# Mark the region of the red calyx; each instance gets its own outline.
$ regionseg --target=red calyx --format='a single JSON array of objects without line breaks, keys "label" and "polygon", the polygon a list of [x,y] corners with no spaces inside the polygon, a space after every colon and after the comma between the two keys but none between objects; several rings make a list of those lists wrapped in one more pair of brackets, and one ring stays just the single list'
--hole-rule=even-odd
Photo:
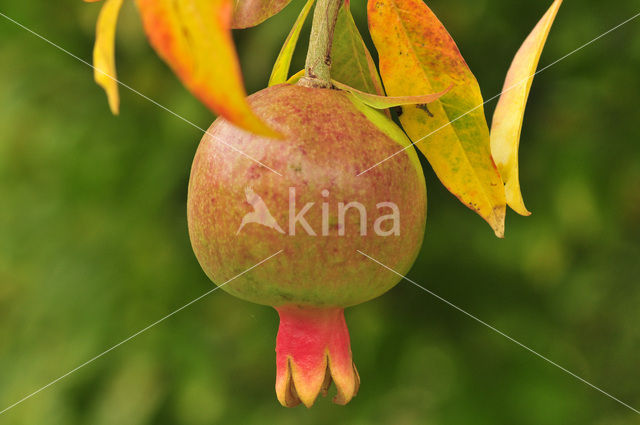
[{"label": "red calyx", "polygon": [[302,402],[306,407],[311,407],[320,392],[325,396],[332,382],[336,384],[337,393],[333,400],[337,404],[346,404],[356,395],[360,382],[359,376],[352,360],[349,335],[342,308],[303,308],[287,306],[276,308],[280,317],[280,322],[276,345],[276,360],[277,366],[276,391],[278,399],[283,406],[292,407]]}]

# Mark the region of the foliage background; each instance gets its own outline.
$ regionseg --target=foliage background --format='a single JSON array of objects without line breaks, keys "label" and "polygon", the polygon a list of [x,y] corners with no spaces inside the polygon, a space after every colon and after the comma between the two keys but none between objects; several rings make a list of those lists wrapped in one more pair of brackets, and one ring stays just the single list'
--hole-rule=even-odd
[{"label": "foliage background", "polygon": [[[201,134],[197,130],[124,89],[121,117],[110,116],[103,91],[93,83],[91,69],[0,17],[0,410],[212,288],[191,252],[186,229],[185,200],[190,163]],[[634,406],[640,408],[640,133],[638,122],[640,83],[640,23],[639,19],[540,74],[535,80],[522,138],[521,172],[525,198],[534,215],[527,219],[509,213],[506,240],[496,240],[488,226],[443,189],[427,166],[429,213],[426,241],[411,278]],[[276,311],[239,301],[220,290],[0,416],[0,423],[15,424],[298,424],[558,424],[581,423],[615,425],[638,423],[636,414],[404,281],[383,297],[347,311],[354,354],[363,382],[360,394],[345,408],[320,399],[312,410],[280,408],[274,395]],[[550,3],[497,0],[432,0],[429,4],[448,27],[479,80],[485,99],[499,92],[511,57]],[[214,119],[177,81],[146,44],[134,5],[125,5],[119,26],[117,52],[119,75],[123,81],[204,128]],[[89,61],[99,5],[66,0],[57,2],[2,2],[1,11]],[[540,64],[544,66],[638,12],[636,0],[621,0],[614,3],[587,0],[564,3]],[[303,1],[297,0],[261,27],[236,33],[247,85],[250,92],[265,87],[272,62]],[[366,28],[363,1],[351,5],[362,29]],[[294,69],[302,68],[306,39],[303,35]],[[489,118],[496,103],[486,105]]]}]

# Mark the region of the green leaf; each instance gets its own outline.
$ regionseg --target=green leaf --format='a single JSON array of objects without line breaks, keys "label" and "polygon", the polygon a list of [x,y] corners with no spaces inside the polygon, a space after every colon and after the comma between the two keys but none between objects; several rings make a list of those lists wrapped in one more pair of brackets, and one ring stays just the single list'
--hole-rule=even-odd
[{"label": "green leaf", "polygon": [[302,28],[312,6],[315,0],[308,0],[298,16],[280,51],[273,68],[268,85],[271,86],[284,83],[287,81],[289,71],[292,57]]},{"label": "green leaf", "polygon": [[[351,94],[350,100],[363,115],[381,131],[394,141],[402,148],[402,152],[407,155],[416,172],[422,175],[423,171],[421,164],[416,151],[412,147],[412,143],[401,128],[386,115],[362,102]],[[425,179],[420,179],[423,185]],[[426,185],[424,189],[426,192]]]},{"label": "green leaf", "polygon": [[366,46],[350,12],[349,1],[347,0],[340,9],[336,23],[333,41],[331,75],[333,79],[352,87],[363,92],[377,94],[381,96],[385,94],[376,66]]},{"label": "green leaf", "polygon": [[399,96],[395,97],[387,96],[381,96],[363,92],[340,82],[333,80],[334,86],[350,93],[361,102],[375,109],[385,109],[398,106],[409,105],[425,105],[433,102],[437,100],[442,96],[449,92],[452,86],[439,93],[415,96]]}]

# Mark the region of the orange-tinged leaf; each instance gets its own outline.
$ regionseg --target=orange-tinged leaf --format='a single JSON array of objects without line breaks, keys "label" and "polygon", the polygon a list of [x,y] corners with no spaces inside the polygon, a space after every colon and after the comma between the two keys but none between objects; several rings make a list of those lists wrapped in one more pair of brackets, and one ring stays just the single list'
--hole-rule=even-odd
[{"label": "orange-tinged leaf", "polygon": [[453,84],[449,93],[426,107],[422,105],[401,107],[403,112],[399,117],[404,129],[419,149],[423,152],[444,185],[466,205],[475,211],[489,223],[498,237],[503,237],[506,204],[502,180],[491,157],[489,133],[482,106],[483,102],[478,84],[461,55],[454,41],[432,11],[420,0],[368,0],[368,12],[370,32],[379,54],[381,75],[387,92],[390,96],[408,96],[442,91]]},{"label": "orange-tinged leaf", "polygon": [[416,96],[399,96],[395,97],[391,96],[381,96],[361,91],[340,82],[333,80],[332,83],[337,88],[349,92],[358,100],[366,105],[375,109],[385,109],[398,106],[419,104],[424,105],[434,102],[450,90],[451,86],[445,90],[439,93]]},{"label": "orange-tinged leaf", "polygon": [[102,7],[98,19],[96,29],[96,38],[93,53],[94,78],[97,84],[101,86],[106,92],[111,112],[116,116],[119,112],[119,95],[115,61],[115,34],[119,12],[122,5],[122,0],[106,0]]},{"label": "orange-tinged leaf", "polygon": [[301,11],[285,41],[279,53],[270,76],[268,85],[270,86],[283,83],[287,81],[289,71],[292,57],[302,28],[312,6],[315,0],[307,0],[307,2]]},{"label": "orange-tinged leaf", "polygon": [[188,89],[210,109],[239,127],[251,132],[267,136],[278,137],[276,133],[264,124],[253,112],[248,105],[239,64],[230,31],[230,24],[232,8],[231,0],[136,0],[141,13],[144,27],[151,44],[160,56],[172,69]]},{"label": "orange-tinged leaf", "polygon": [[376,66],[366,46],[350,12],[350,1],[345,1],[339,12],[335,28],[331,55],[332,55],[331,75],[333,79],[363,92],[384,96],[385,94]]},{"label": "orange-tinged leaf", "polygon": [[494,113],[491,130],[491,151],[500,172],[504,181],[507,204],[516,212],[524,216],[532,214],[526,208],[522,197],[519,180],[518,154],[520,137],[527,100],[539,60],[550,30],[562,1],[556,0],[551,6],[524,42],[516,54],[508,72],[498,104]]},{"label": "orange-tinged leaf", "polygon": [[237,29],[247,28],[255,26],[276,14],[289,4],[291,0],[234,0],[233,9],[232,28]]}]

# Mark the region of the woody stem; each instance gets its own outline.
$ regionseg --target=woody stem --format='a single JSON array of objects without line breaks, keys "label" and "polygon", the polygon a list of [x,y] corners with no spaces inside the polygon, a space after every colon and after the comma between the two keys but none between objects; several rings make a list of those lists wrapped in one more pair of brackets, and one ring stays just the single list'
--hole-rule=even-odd
[{"label": "woody stem", "polygon": [[309,45],[307,53],[305,68],[305,76],[299,83],[304,86],[313,87],[328,88],[332,87],[330,74],[331,62],[331,51],[334,32],[339,10],[344,0],[317,0],[313,18]]}]

